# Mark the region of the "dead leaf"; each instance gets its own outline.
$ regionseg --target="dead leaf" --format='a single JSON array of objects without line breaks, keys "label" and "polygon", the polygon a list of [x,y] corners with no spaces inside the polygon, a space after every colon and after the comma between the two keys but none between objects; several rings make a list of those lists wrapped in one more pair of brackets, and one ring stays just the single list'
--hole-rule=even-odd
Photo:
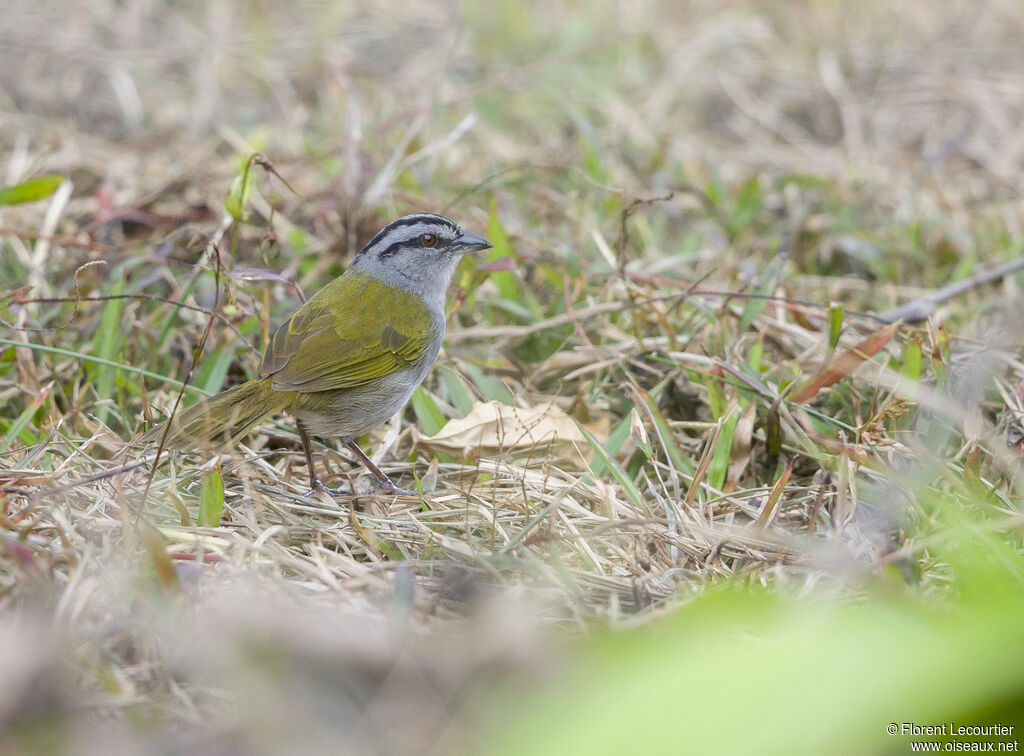
[{"label": "dead leaf", "polygon": [[733,436],[733,440],[727,476],[727,480],[733,484],[738,485],[750,462],[752,451],[752,444],[756,415],[757,402],[752,400],[737,422]]},{"label": "dead leaf", "polygon": [[[451,420],[435,435],[418,439],[422,445],[434,451],[461,457],[487,457],[502,454],[532,455],[537,458],[548,456],[584,464],[592,458],[593,452],[574,419],[552,402],[546,402],[530,408],[516,408],[494,401],[476,403],[466,417]],[[585,426],[603,444],[608,438],[609,420],[604,416]]]},{"label": "dead leaf", "polygon": [[790,398],[791,402],[802,403],[814,398],[821,390],[830,386],[852,373],[865,361],[877,354],[891,339],[898,328],[898,324],[893,324],[883,328],[868,336],[855,346],[840,355],[833,361],[822,368],[817,375],[793,392]]},{"label": "dead leaf", "polygon": [[786,469],[775,483],[766,501],[762,506],[762,510],[754,524],[757,527],[763,529],[768,527],[776,517],[779,509],[779,503],[786,485],[791,475],[795,463],[791,460]]}]

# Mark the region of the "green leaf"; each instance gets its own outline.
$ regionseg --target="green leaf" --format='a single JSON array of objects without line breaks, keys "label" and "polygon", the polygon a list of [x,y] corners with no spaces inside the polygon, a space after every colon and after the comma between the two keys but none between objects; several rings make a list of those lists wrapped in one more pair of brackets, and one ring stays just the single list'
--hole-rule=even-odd
[{"label": "green leaf", "polygon": [[[904,347],[903,362],[901,368],[901,374],[915,384],[920,384],[922,373],[922,341],[920,335],[914,334],[908,340]],[[916,385],[908,389],[907,398],[914,401],[917,397],[918,390]],[[909,422],[911,418],[909,416],[905,419]]]},{"label": "green leaf", "polygon": [[758,376],[762,371],[764,348],[764,333],[759,333],[757,338],[750,348],[747,355],[747,362],[751,369],[754,377]]},{"label": "green leaf", "polygon": [[489,298],[483,301],[485,304],[498,310],[500,310],[521,320],[529,322],[533,319],[533,313],[530,308],[525,306],[518,301],[499,297],[500,298]]},{"label": "green leaf", "polygon": [[488,262],[504,258],[510,258],[516,261],[516,270],[491,272],[488,276],[498,289],[501,299],[505,300],[506,309],[510,303],[517,303],[515,314],[524,322],[532,322],[543,318],[543,309],[531,291],[522,282],[519,272],[522,268],[519,258],[499,218],[496,200],[492,198],[489,210],[487,228],[487,238],[493,246],[487,253]]},{"label": "green leaf", "polygon": [[422,387],[418,387],[413,394],[411,403],[419,426],[422,432],[431,436],[435,434],[445,425],[446,419],[432,398]]},{"label": "green leaf", "polygon": [[514,406],[515,402],[512,394],[502,381],[498,378],[485,372],[475,365],[466,362],[462,367],[473,383],[478,389],[486,400],[497,401],[510,406]]},{"label": "green leaf", "polygon": [[439,375],[448,393],[448,399],[455,407],[460,417],[464,417],[469,414],[475,402],[472,394],[466,386],[461,377],[453,370],[445,365],[438,369]]},{"label": "green leaf", "polygon": [[904,376],[914,381],[920,381],[921,377],[922,359],[922,344],[920,335],[912,335],[904,348],[903,363],[901,371]]},{"label": "green leaf", "polygon": [[64,181],[64,177],[56,175],[47,175],[34,178],[13,186],[0,189],[0,205],[11,205],[35,202],[50,197]]},{"label": "green leaf", "polygon": [[829,305],[828,314],[828,346],[830,352],[835,349],[838,344],[841,332],[844,312],[844,308],[842,304],[833,302]]},{"label": "green leaf", "polygon": [[224,486],[219,461],[204,475],[201,492],[198,525],[202,527],[219,527],[224,503]]},{"label": "green leaf", "polygon": [[[489,209],[487,227],[487,238],[493,246],[487,253],[487,257],[489,261],[505,257],[516,259],[515,253],[498,215],[496,198],[492,198]],[[514,271],[492,273],[490,279],[498,289],[502,297],[509,301],[520,301],[520,285]]]}]

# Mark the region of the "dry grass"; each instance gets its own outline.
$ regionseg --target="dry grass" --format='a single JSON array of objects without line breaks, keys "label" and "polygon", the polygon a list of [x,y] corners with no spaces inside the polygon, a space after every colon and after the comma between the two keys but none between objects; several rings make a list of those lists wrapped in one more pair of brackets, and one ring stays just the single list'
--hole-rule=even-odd
[{"label": "dry grass", "polygon": [[[9,690],[0,696],[0,744],[19,752],[158,749],[162,735],[175,747],[228,753],[326,751],[343,738],[352,753],[473,750],[485,693],[550,676],[550,648],[595,626],[643,623],[723,580],[772,585],[801,594],[857,596],[894,582],[924,596],[944,594],[953,577],[930,550],[938,536],[922,491],[945,496],[978,482],[993,530],[1019,530],[1022,348],[1012,276],[941,305],[931,321],[888,331],[868,316],[1020,254],[1024,165],[1021,18],[1014,3],[866,4],[848,13],[830,4],[614,4],[603,13],[569,4],[469,6],[382,2],[361,12],[331,3],[84,3],[72,10],[14,0],[0,26],[0,185],[50,171],[72,179],[47,202],[0,209],[3,338],[0,342],[0,603],[9,611],[0,633]],[[252,374],[268,330],[333,274],[383,221],[411,208],[447,212],[516,261],[514,272],[463,271],[445,352],[413,409],[367,441],[389,473],[423,488],[420,499],[361,496],[348,503],[307,497],[303,456],[288,423],[269,422],[228,456],[179,455],[150,473],[136,444],[140,422],[170,409],[185,377],[201,394]],[[510,436],[501,448],[437,454],[433,427],[488,399],[533,408],[547,401],[597,434],[569,449],[542,444],[551,414],[529,440]],[[279,178],[259,168],[246,224],[228,224],[223,199],[250,152],[270,155]],[[224,508],[219,528],[196,526],[212,469],[222,471]],[[860,345],[833,383],[794,401],[839,355]],[[335,479],[360,472],[330,447],[320,447]],[[829,303],[845,304],[841,333],[829,340]],[[193,353],[209,325],[203,362],[190,374]]]}]

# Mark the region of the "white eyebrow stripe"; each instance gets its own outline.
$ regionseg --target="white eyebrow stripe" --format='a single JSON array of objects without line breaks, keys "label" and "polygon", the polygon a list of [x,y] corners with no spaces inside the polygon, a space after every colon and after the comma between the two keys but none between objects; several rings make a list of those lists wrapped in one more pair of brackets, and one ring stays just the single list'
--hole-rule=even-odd
[{"label": "white eyebrow stripe", "polygon": [[459,227],[451,220],[442,216],[431,214],[411,214],[398,219],[379,231],[359,253],[361,255],[372,251],[378,254],[385,252],[397,244],[407,243],[424,234],[430,233],[443,237],[449,234],[457,238],[461,233]]}]

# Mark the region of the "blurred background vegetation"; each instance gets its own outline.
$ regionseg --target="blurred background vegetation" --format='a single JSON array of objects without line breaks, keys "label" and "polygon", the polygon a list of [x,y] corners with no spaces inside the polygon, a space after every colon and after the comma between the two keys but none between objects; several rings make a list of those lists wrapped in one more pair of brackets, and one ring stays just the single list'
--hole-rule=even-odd
[{"label": "blurred background vegetation", "polygon": [[[12,753],[819,753],[909,753],[903,723],[1016,726],[1015,732],[959,737],[960,742],[1016,744],[1024,720],[1024,581],[1020,474],[1024,416],[1020,262],[1024,248],[1024,11],[1015,0],[972,2],[453,2],[8,0],[0,10],[0,501],[0,751]],[[179,455],[150,472],[134,436],[174,407],[253,375],[270,330],[334,275],[383,223],[409,211],[442,212],[495,243],[489,259],[459,269],[444,355],[402,418],[363,441],[392,471],[421,487],[423,500],[324,502],[304,497],[304,463],[292,428],[279,418],[227,456]],[[352,467],[332,446],[321,447],[335,478]]]}]

